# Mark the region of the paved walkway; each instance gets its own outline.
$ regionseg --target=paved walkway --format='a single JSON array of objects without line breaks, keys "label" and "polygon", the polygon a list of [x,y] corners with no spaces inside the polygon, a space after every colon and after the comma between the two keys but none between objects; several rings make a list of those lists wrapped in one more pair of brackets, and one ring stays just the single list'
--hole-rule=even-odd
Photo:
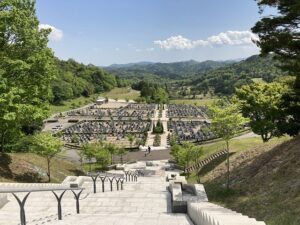
[{"label": "paved walkway", "polygon": [[[56,201],[51,193],[33,193],[28,199],[25,207],[28,225],[38,225],[42,224],[49,225],[191,225],[193,224],[186,214],[172,214],[170,211],[170,195],[166,188],[168,184],[165,180],[164,172],[157,167],[146,168],[150,170],[152,169],[155,175],[148,177],[139,177],[137,182],[125,182],[123,191],[104,192],[100,192],[101,185],[98,185],[99,193],[95,194],[91,193],[92,187],[92,182],[85,182],[83,186],[86,188],[81,197],[80,204],[81,213],[79,215],[75,213],[75,202],[71,193],[66,193],[62,201],[63,219],[58,222],[56,212]],[[16,201],[10,196],[10,202],[0,210],[0,225],[15,225],[19,223],[19,210]],[[106,190],[109,190],[109,183],[106,183]]]},{"label": "paved walkway", "polygon": [[[167,139],[169,132],[167,128],[167,123],[169,119],[166,115],[167,115],[167,105],[164,105],[164,110],[162,110],[162,115],[163,116],[159,117],[159,110],[160,109],[156,108],[154,116],[151,120],[152,120],[152,125],[148,134],[147,140],[145,146],[141,146],[140,150],[144,151],[146,150],[148,146],[150,146],[152,150],[165,150],[169,149],[168,141]],[[157,125],[156,124],[159,119],[162,123],[164,128],[164,132],[165,133],[161,134],[161,145],[156,147],[153,146],[155,136],[156,135],[152,133],[153,127],[153,125]]]}]

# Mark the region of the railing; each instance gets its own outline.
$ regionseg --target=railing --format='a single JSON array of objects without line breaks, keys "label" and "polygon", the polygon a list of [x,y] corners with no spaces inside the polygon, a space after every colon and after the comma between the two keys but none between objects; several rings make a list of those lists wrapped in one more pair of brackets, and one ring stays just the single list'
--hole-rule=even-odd
[{"label": "railing", "polygon": [[[92,179],[93,183],[93,192],[96,193],[97,191],[97,182],[98,178],[101,180],[102,184],[102,192],[105,192],[105,182],[107,179],[110,183],[110,190],[113,191],[113,181],[117,182],[116,183],[117,190],[119,190],[120,187],[122,191],[123,189],[123,184],[125,179],[123,174],[116,174],[93,172],[91,172],[86,175],[88,176]],[[120,185],[121,187],[118,186]]]},{"label": "railing", "polygon": [[[48,191],[53,193],[57,201],[58,213],[58,220],[62,220],[62,214],[61,201],[66,191],[72,191],[76,200],[76,211],[78,215],[80,212],[79,202],[79,198],[81,194],[84,189],[82,188],[61,187],[43,188],[32,187],[28,188],[18,187],[20,188],[0,188],[0,193],[11,194],[14,196],[18,203],[20,208],[20,217],[21,225],[26,225],[25,204],[27,199],[32,192],[43,192]],[[22,200],[18,197],[16,193],[26,193]],[[56,191],[60,191],[62,193],[56,193]]]},{"label": "railing", "polygon": [[190,173],[188,172],[196,171],[194,170],[199,169],[204,166],[208,164],[215,159],[224,155],[227,154],[227,150],[223,150],[223,151],[218,152],[211,155],[205,159],[203,160],[198,161],[193,165],[186,169],[185,168],[185,172]]},{"label": "railing", "polygon": [[123,185],[124,181],[128,182],[133,181],[131,182],[136,182],[139,174],[137,171],[124,171],[125,176],[122,174],[106,173],[94,172],[90,172],[86,175],[88,176],[92,179],[93,183],[93,192],[96,193],[97,191],[97,183],[98,177],[101,181],[102,185],[102,192],[105,192],[105,182],[107,179],[110,183],[110,190],[113,191],[113,183],[115,180],[117,191],[119,191],[119,189],[123,190]]}]

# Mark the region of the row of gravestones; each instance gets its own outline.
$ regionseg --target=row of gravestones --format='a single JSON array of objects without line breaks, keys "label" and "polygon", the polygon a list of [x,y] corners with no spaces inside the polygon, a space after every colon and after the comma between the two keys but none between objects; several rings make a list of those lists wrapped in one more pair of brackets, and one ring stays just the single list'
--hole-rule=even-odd
[{"label": "row of gravestones", "polygon": [[204,110],[203,108],[190,105],[168,105],[167,117],[171,118],[174,117],[180,117],[178,118],[187,117],[195,117],[206,118],[206,114],[203,112]]},{"label": "row of gravestones", "polygon": [[168,121],[168,130],[170,130],[175,134],[177,138],[177,142],[181,143],[183,141],[195,141],[197,142],[204,141],[216,138],[216,135],[211,131],[210,127],[211,125],[205,121]]}]

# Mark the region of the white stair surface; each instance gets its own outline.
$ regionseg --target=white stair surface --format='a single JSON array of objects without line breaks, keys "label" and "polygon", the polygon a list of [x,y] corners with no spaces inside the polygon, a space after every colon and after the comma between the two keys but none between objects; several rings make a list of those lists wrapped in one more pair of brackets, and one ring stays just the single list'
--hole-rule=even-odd
[{"label": "white stair surface", "polygon": [[[26,202],[25,208],[27,225],[39,225],[43,224],[48,225],[193,225],[187,214],[172,214],[170,207],[170,195],[166,188],[168,184],[163,176],[156,175],[151,177],[139,177],[137,182],[124,182],[124,190],[117,191],[115,182],[113,185],[113,192],[110,191],[110,182],[105,182],[105,193],[102,192],[101,180],[97,182],[97,193],[93,194],[93,186],[92,182],[84,182],[82,187],[86,188],[80,196],[80,214],[76,214],[75,200],[72,192],[66,192],[62,201],[62,220],[57,220],[57,202],[54,196],[51,192],[41,192],[31,193]],[[0,210],[0,225],[15,225],[20,224],[19,209],[17,202],[12,195],[8,195],[9,202]]]}]

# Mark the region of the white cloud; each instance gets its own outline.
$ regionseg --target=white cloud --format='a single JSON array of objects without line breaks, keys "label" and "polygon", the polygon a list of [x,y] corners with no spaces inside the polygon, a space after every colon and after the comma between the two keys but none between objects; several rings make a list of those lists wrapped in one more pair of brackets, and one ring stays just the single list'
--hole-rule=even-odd
[{"label": "white cloud", "polygon": [[63,37],[63,31],[53,26],[46,24],[40,24],[39,27],[39,29],[51,29],[51,33],[49,35],[49,40],[54,41],[60,41]]},{"label": "white cloud", "polygon": [[154,44],[159,45],[160,48],[163,49],[167,50],[174,49],[182,50],[186,49],[190,49],[201,46],[210,46],[212,47],[217,46],[232,45],[230,46],[237,45],[243,45],[241,46],[253,45],[252,39],[253,40],[257,40],[258,38],[256,35],[249,31],[226,31],[228,32],[223,32],[213,36],[208,37],[206,40],[191,40],[180,35],[176,36],[172,36],[169,38],[165,40],[160,40],[154,41]]},{"label": "white cloud", "polygon": [[120,51],[120,49],[119,48],[115,48],[115,51]]}]

